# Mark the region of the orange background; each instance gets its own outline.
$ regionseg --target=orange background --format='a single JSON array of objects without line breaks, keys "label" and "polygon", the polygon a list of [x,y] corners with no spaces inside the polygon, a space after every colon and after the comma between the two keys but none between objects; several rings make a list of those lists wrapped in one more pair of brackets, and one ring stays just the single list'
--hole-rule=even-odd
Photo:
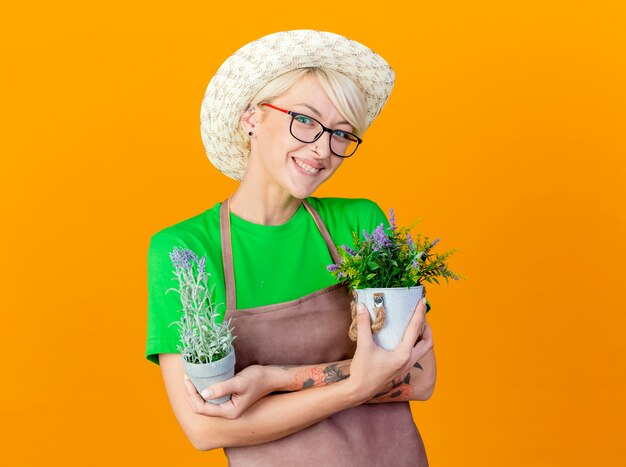
[{"label": "orange background", "polygon": [[199,452],[186,440],[171,411],[158,367],[144,359],[146,324],[146,255],[150,236],[158,230],[203,211],[232,192],[237,185],[215,170],[204,154],[199,131],[200,103],[209,79],[225,58],[245,43],[277,30],[308,28],[334,31],[364,43],[389,60],[398,77],[390,100],[365,137],[366,143],[316,195],[372,198],[386,210],[394,206],[400,224],[423,218],[418,230],[441,239],[437,249],[458,248],[449,265],[470,279],[428,289],[439,379],[432,400],[411,404],[432,466],[549,466],[624,465],[626,319],[621,276],[625,258],[626,13],[623,2],[538,1],[512,2],[416,2],[408,8],[387,3],[203,2],[37,2],[3,7],[0,25],[2,246],[3,320],[0,337],[4,359],[0,404],[2,465],[227,465],[222,451]]}]

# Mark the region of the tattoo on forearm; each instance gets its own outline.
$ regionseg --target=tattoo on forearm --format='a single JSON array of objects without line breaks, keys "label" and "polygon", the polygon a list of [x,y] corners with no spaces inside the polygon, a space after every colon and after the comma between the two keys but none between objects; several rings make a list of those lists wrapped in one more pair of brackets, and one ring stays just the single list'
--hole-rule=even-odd
[{"label": "tattoo on forearm", "polygon": [[305,368],[297,372],[295,376],[292,384],[288,386],[287,390],[297,390],[328,385],[345,379],[349,377],[349,363],[333,363],[323,368],[319,367],[313,367]]},{"label": "tattoo on forearm", "polygon": [[336,364],[332,364],[324,368],[323,372],[325,375],[324,382],[328,384],[346,379],[349,377],[349,373],[347,376],[344,372],[337,362]]},{"label": "tattoo on forearm", "polygon": [[[391,381],[383,391],[375,395],[372,399],[378,399],[378,401],[408,400],[412,399],[414,387],[411,384],[411,373],[407,372],[405,376]],[[423,370],[423,367],[417,362],[412,366],[414,367]]]},{"label": "tattoo on forearm", "polygon": [[410,400],[413,392],[413,387],[410,383],[411,379],[411,375],[409,371],[404,377],[400,377],[390,382],[384,390],[378,394],[374,395],[372,399],[378,399],[379,401],[388,400]]}]

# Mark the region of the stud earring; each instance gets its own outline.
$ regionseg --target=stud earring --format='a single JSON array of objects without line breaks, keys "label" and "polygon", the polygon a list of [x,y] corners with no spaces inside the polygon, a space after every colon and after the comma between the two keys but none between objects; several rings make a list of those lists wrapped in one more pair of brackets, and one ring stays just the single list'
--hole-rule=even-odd
[{"label": "stud earring", "polygon": [[253,132],[249,132],[248,135],[251,136],[253,135]]}]

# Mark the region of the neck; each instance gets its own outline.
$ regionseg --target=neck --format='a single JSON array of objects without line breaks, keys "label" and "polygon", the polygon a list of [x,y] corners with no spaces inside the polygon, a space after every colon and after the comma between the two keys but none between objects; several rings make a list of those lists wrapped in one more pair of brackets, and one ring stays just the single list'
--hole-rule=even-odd
[{"label": "neck", "polygon": [[230,204],[230,212],[245,220],[256,224],[267,225],[280,225],[288,222],[295,213],[301,204],[301,200],[294,197],[287,193],[274,187],[266,187],[256,186],[244,176],[239,186],[235,192],[231,197]]}]

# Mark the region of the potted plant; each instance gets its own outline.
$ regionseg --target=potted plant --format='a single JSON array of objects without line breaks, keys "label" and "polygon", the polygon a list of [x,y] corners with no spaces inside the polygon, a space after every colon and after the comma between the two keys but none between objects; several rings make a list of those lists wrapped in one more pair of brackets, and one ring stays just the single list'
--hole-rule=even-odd
[{"label": "potted plant", "polygon": [[[235,352],[232,343],[235,338],[230,327],[230,320],[218,323],[214,305],[211,300],[214,284],[209,291],[208,282],[209,273],[205,271],[206,257],[199,258],[192,250],[175,247],[170,254],[176,277],[172,280],[178,280],[179,288],[170,288],[165,292],[174,291],[179,293],[182,305],[182,318],[169,325],[178,324],[181,346],[177,346],[182,356],[185,371],[199,393],[208,386],[234,376],[235,361]],[[211,404],[219,404],[230,400],[230,395],[208,400]]]},{"label": "potted plant", "polygon": [[[337,249],[341,259],[340,264],[330,264],[327,269],[339,280],[353,290],[353,321],[350,331],[351,340],[356,340],[356,327],[355,314],[356,302],[362,302],[367,306],[371,316],[373,339],[381,347],[387,350],[393,350],[401,341],[418,302],[425,294],[424,282],[439,284],[438,277],[457,280],[467,277],[449,271],[446,259],[457,250],[449,250],[441,254],[430,252],[438,242],[438,238],[431,242],[428,237],[417,234],[415,240],[411,235],[411,230],[418,222],[406,227],[396,227],[393,209],[390,209],[390,227],[385,229],[383,223],[370,233],[363,231],[363,240],[353,231],[354,247],[343,245]],[[426,301],[427,312],[431,310],[430,304]]]}]

